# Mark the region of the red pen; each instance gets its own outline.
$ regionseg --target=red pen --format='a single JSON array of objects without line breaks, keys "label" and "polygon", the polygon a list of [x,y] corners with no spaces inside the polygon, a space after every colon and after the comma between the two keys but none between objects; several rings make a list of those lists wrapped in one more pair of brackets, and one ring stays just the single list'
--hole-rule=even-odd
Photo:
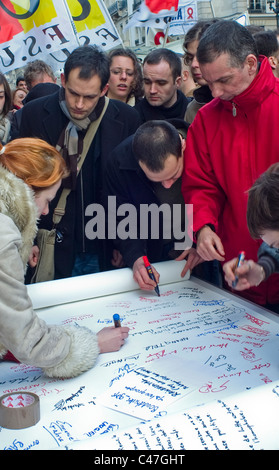
[{"label": "red pen", "polygon": [[151,279],[156,282],[155,292],[156,292],[159,297],[160,295],[160,293],[159,288],[157,283],[153,272],[150,264],[148,260],[147,256],[143,256],[144,265],[145,265],[147,272],[150,278]]}]

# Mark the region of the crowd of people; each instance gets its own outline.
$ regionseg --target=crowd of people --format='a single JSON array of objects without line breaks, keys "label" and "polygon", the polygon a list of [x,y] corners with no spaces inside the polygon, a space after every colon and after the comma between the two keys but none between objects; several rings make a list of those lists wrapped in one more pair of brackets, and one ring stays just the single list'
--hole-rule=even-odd
[{"label": "crowd of people", "polygon": [[[182,55],[162,47],[150,51],[141,63],[131,49],[117,48],[107,53],[92,45],[78,47],[67,58],[59,85],[50,67],[40,59],[28,64],[12,92],[4,75],[0,73],[0,176],[1,180],[0,217],[2,221],[0,239],[1,260],[0,275],[1,294],[0,325],[0,356],[42,367],[47,375],[58,377],[75,376],[93,366],[99,353],[120,349],[128,335],[128,327],[105,328],[96,335],[81,328],[49,327],[37,317],[28,298],[26,285],[31,281],[37,263],[36,236],[38,228],[52,229],[61,195],[67,193],[64,215],[56,225],[54,280],[129,266],[140,289],[153,290],[161,274],[154,269],[155,281],[148,277],[142,258],[147,255],[151,263],[170,259],[185,260],[182,277],[189,271],[201,278],[225,289],[234,289],[245,298],[279,313],[278,254],[279,240],[278,197],[277,115],[279,111],[279,46],[277,32],[244,27],[234,21],[214,19],[210,21],[198,21],[185,35]],[[116,225],[125,229],[112,236],[94,236],[98,229],[91,220],[91,233],[89,237],[88,224],[95,204],[105,208],[107,230],[109,218],[116,214]],[[144,230],[148,236],[142,237],[140,210],[143,205],[169,208],[166,213],[159,213],[157,237],[153,237],[149,227]],[[191,244],[176,250],[177,232],[191,234]],[[124,208],[135,207],[136,218],[130,228]],[[237,253],[245,250],[246,262],[236,269]],[[163,228],[164,214],[172,230],[166,234]],[[109,199],[115,198],[114,215]]]}]

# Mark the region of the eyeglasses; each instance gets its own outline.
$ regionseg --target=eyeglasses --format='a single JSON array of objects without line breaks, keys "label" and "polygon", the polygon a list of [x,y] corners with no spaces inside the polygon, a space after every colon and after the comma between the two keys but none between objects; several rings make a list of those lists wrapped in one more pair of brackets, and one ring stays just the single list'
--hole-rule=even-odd
[{"label": "eyeglasses", "polygon": [[132,77],[134,76],[134,71],[133,71],[130,69],[125,69],[117,68],[115,69],[110,69],[110,72],[114,74],[115,75],[123,75],[124,72],[127,76]]},{"label": "eyeglasses", "polygon": [[190,53],[185,53],[184,58],[184,63],[187,65],[191,65],[193,61],[196,57],[196,55],[188,54]]}]

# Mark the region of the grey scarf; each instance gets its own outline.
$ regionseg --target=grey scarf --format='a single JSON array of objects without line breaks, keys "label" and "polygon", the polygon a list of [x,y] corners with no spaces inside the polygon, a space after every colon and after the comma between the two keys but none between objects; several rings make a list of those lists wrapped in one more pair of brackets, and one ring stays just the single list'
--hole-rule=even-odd
[{"label": "grey scarf", "polygon": [[65,91],[62,86],[59,93],[59,102],[61,110],[69,120],[68,124],[62,132],[57,143],[56,147],[65,160],[70,174],[67,178],[63,180],[63,187],[71,189],[75,189],[76,185],[77,171],[77,167],[80,155],[82,151],[83,143],[83,139],[90,124],[100,116],[105,102],[105,97],[100,98],[95,108],[87,118],[80,120],[73,119],[68,110],[65,99]]}]

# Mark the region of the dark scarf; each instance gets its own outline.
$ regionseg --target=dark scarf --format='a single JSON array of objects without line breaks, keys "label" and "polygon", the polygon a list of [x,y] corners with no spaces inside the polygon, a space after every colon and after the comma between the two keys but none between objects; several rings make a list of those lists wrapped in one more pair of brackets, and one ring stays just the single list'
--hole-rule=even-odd
[{"label": "dark scarf", "polygon": [[177,90],[177,99],[175,103],[169,108],[162,106],[154,106],[150,105],[146,98],[142,99],[135,107],[143,118],[144,121],[155,120],[167,120],[175,118],[184,119],[187,107],[190,101],[180,90]]},{"label": "dark scarf", "polygon": [[87,118],[80,120],[73,119],[70,114],[66,105],[65,96],[65,91],[62,86],[59,92],[59,102],[61,110],[69,120],[67,125],[60,135],[56,148],[61,154],[66,162],[68,169],[70,173],[68,177],[63,180],[63,188],[76,189],[77,168],[80,156],[82,152],[83,144],[83,140],[89,125],[99,117],[103,109],[105,102],[105,97],[100,98],[95,108]]}]

